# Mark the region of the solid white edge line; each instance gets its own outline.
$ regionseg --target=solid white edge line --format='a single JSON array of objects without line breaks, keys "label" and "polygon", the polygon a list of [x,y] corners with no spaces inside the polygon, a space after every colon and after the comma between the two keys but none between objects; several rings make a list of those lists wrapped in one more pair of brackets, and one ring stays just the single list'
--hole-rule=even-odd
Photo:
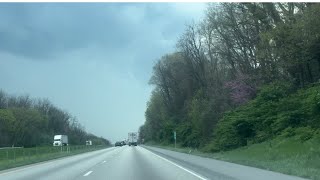
[{"label": "solid white edge line", "polygon": [[200,175],[193,172],[173,162],[163,157],[158,155],[143,147],[142,148],[144,149],[156,156],[161,159],[166,161],[179,168],[193,175],[202,180],[207,180],[207,179],[201,176]]},{"label": "solid white edge line", "polygon": [[87,173],[82,176],[87,176],[91,174],[93,171],[88,171]]}]

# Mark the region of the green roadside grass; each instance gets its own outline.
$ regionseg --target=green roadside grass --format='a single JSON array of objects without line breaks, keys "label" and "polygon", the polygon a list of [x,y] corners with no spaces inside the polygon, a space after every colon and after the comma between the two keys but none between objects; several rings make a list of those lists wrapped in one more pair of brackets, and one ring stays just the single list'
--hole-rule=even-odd
[{"label": "green roadside grass", "polygon": [[297,137],[293,137],[289,138],[277,138],[273,140],[257,144],[253,144],[248,146],[225,152],[211,153],[206,153],[200,150],[178,146],[174,149],[174,145],[161,145],[153,143],[145,144],[152,146],[162,148],[179,152],[191,154],[225,161],[259,168],[273,171],[296,176],[318,180],[320,180],[320,138],[314,138],[303,142]]},{"label": "green roadside grass", "polygon": [[0,170],[3,170],[12,168],[31,164],[50,160],[65,157],[83,153],[98,150],[109,147],[110,146],[100,146],[96,145],[98,146],[73,146],[65,147],[45,147],[23,148],[16,148],[4,149],[0,149]]}]

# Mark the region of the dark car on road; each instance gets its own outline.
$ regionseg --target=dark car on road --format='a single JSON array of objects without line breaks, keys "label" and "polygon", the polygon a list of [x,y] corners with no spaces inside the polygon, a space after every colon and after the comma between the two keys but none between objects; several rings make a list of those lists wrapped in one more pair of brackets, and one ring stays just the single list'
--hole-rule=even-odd
[{"label": "dark car on road", "polygon": [[129,146],[137,146],[137,142],[129,142]]},{"label": "dark car on road", "polygon": [[115,145],[115,147],[120,146],[122,146],[122,143],[120,142],[116,142]]}]

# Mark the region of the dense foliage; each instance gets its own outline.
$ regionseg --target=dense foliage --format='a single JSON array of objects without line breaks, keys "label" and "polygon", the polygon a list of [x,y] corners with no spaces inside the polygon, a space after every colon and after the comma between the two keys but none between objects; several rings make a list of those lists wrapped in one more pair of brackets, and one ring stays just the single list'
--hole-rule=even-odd
[{"label": "dense foliage", "polygon": [[286,138],[294,136],[298,136],[302,142],[312,138],[315,134],[320,133],[320,113],[319,109],[320,99],[320,85],[314,85],[314,87],[308,87],[301,89],[294,93],[289,93],[293,90],[287,83],[273,83],[263,87],[256,98],[245,105],[228,112],[224,116],[217,125],[213,141],[206,147],[208,151],[227,150],[254,143],[258,143],[275,138],[280,136]]},{"label": "dense foliage", "polygon": [[109,141],[101,137],[98,137],[85,131],[83,126],[73,117],[68,113],[56,107],[47,100],[46,99],[40,100],[32,99],[28,96],[21,96],[17,97],[8,95],[2,91],[0,91],[0,147],[15,146],[21,146],[28,147],[44,145],[52,145],[54,135],[59,134],[65,134],[69,136],[69,144],[74,145],[85,145],[86,140],[92,140],[94,145],[110,145]]},{"label": "dense foliage", "polygon": [[[287,134],[294,133],[294,129],[304,127],[307,131],[319,128],[319,86],[306,90],[306,88],[320,80],[320,20],[317,16],[320,12],[320,4],[304,3],[216,3],[208,5],[205,18],[198,24],[189,25],[177,43],[177,52],[164,56],[155,64],[150,82],[154,87],[152,94],[145,113],[146,121],[144,125],[140,127],[140,138],[146,141],[153,141],[159,143],[173,143],[173,131],[177,131],[177,142],[186,147],[204,147],[208,150],[213,151],[232,149],[252,143],[261,142],[283,133]],[[299,92],[300,88],[305,89],[305,93]]]}]

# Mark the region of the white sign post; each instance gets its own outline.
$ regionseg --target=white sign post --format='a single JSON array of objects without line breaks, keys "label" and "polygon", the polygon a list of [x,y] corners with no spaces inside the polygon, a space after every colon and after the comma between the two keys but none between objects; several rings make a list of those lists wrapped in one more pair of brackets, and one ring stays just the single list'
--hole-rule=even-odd
[{"label": "white sign post", "polygon": [[175,144],[175,149],[176,147],[176,131],[173,132],[174,136]]}]

